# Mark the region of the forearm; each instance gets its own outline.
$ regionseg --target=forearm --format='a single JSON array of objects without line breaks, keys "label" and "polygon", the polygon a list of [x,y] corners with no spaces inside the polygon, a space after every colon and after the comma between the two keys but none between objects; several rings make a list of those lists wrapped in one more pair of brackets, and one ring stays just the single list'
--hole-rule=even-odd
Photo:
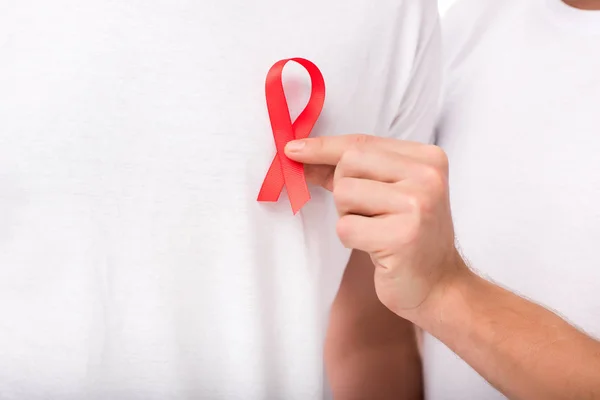
[{"label": "forearm", "polygon": [[328,343],[326,354],[327,375],[336,400],[362,400],[369,399],[418,400],[422,399],[422,381],[420,357],[414,343],[400,344],[385,343],[365,345],[355,341],[351,342],[334,344]]},{"label": "forearm", "polygon": [[368,255],[356,251],[351,259],[345,274],[337,297],[332,308],[326,344],[325,357],[328,379],[336,400],[388,399],[403,400],[422,399],[421,364],[413,324],[399,318],[378,301],[373,284],[373,266]]},{"label": "forearm", "polygon": [[491,383],[511,399],[600,399],[600,343],[581,332],[553,313],[466,271],[465,279],[459,279],[456,284],[448,285],[445,293],[440,294],[438,303],[419,324],[447,345]]}]

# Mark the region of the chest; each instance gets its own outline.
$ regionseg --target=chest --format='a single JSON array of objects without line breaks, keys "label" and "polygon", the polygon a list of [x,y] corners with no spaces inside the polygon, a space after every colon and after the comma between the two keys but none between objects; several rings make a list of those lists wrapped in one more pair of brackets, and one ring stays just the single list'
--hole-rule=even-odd
[{"label": "chest", "polygon": [[[81,2],[63,0],[56,2],[25,1],[8,5],[0,18],[0,115],[0,166],[21,182],[31,182],[32,186],[61,184],[87,192],[99,189],[105,196],[101,181],[129,186],[150,176],[160,186],[195,187],[200,190],[216,189],[220,181],[243,184],[249,179],[253,188],[260,184],[274,154],[274,144],[265,104],[264,83],[271,64],[283,58],[306,57],[318,65],[326,79],[327,93],[325,108],[312,135],[383,131],[393,121],[410,71],[410,58],[399,54],[397,35],[400,2],[387,0],[374,9],[368,0],[286,1],[169,1]],[[310,79],[304,70],[294,64],[284,70],[284,84],[292,118],[304,108],[310,94]]]},{"label": "chest", "polygon": [[[175,1],[78,2],[64,0],[50,4],[33,0],[11,6],[1,18],[0,38],[2,42],[0,77],[3,89],[1,100],[4,121],[2,140],[16,141],[17,132],[22,141],[43,139],[50,146],[52,139],[93,142],[97,153],[104,143],[116,139],[129,147],[139,145],[138,139],[155,139],[157,147],[174,145],[180,139],[186,145],[197,138],[231,149],[231,138],[239,142],[237,148],[251,151],[271,140],[264,99],[264,81],[268,70],[276,60],[292,57],[308,57],[321,68],[327,81],[328,99],[323,122],[344,120],[348,123],[338,127],[332,122],[326,127],[340,130],[357,125],[355,129],[372,127],[383,106],[383,91],[390,83],[378,77],[393,61],[395,8],[391,1],[375,12],[366,0],[354,0],[351,5],[339,0],[317,1],[199,2]],[[290,67],[286,72],[286,88],[293,116],[304,107],[310,91],[309,79],[300,68]]]}]

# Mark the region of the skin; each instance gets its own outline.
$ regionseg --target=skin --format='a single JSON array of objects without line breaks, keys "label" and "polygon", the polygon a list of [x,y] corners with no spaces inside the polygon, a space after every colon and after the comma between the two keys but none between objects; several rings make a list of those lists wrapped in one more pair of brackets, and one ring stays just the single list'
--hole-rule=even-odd
[{"label": "skin", "polygon": [[564,0],[565,3],[573,7],[585,10],[600,10],[600,1],[598,0]]},{"label": "skin", "polygon": [[328,380],[336,400],[360,400],[364,399],[391,400],[417,400],[423,398],[423,388],[420,356],[412,323],[398,317],[380,302],[376,294],[373,279],[374,267],[369,255],[355,250],[347,267],[337,296],[332,308],[324,355]]},{"label": "skin", "polygon": [[[308,139],[288,144],[286,155],[306,165],[307,180],[332,191],[340,217],[337,226],[338,235],[344,246],[367,253],[375,266],[373,280],[377,299],[401,319],[409,321],[438,338],[468,363],[495,387],[510,399],[600,399],[600,343],[571,326],[555,314],[491,283],[474,274],[465,264],[454,245],[454,232],[449,203],[447,156],[439,147],[364,135],[343,136]],[[340,398],[353,398],[341,392]]]}]

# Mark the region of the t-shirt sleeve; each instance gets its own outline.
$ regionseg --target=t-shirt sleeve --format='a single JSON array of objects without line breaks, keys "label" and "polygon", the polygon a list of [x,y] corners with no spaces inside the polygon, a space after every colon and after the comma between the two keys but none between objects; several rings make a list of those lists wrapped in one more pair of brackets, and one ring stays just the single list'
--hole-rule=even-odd
[{"label": "t-shirt sleeve", "polygon": [[441,33],[437,1],[424,0],[419,2],[422,8],[419,13],[421,20],[419,31],[416,36],[411,73],[402,96],[400,106],[392,122],[388,132],[388,136],[400,139],[429,143],[434,143],[435,122],[440,105],[442,77]]}]

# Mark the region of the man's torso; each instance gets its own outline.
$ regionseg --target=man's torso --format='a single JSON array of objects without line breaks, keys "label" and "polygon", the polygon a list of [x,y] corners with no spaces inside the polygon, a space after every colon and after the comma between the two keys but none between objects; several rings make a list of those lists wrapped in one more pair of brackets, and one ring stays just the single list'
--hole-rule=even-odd
[{"label": "man's torso", "polygon": [[[284,194],[278,204],[257,204],[256,195],[275,152],[264,97],[264,81],[269,67],[280,58],[305,57],[319,65],[327,84],[327,102],[314,134],[325,135],[360,132],[385,134],[397,116],[419,44],[423,7],[416,2],[387,0],[374,5],[369,0],[247,1],[30,1],[0,1],[0,322],[0,398],[96,398],[317,399],[324,394],[321,353],[327,310],[336,292],[348,255],[335,238],[336,213],[326,193],[313,190],[313,199],[300,215],[294,217]],[[290,66],[283,75],[293,117],[302,109],[310,93],[309,78],[298,66]]]}]

